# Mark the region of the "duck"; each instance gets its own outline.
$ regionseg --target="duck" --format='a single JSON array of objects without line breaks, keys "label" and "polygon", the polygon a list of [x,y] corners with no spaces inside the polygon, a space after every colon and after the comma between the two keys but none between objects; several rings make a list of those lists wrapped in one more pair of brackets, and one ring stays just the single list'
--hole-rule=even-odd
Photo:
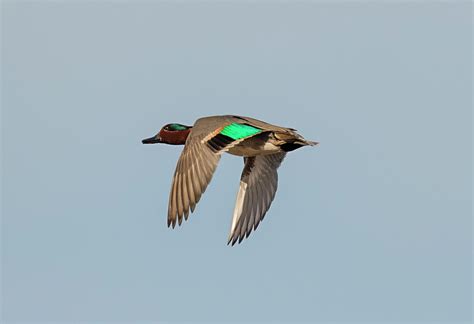
[{"label": "duck", "polygon": [[248,238],[251,232],[256,230],[269,209],[275,197],[278,185],[278,170],[287,153],[306,146],[316,146],[318,142],[306,140],[295,129],[273,125],[253,118],[234,115],[223,115],[198,118],[192,126],[175,123],[166,124],[156,135],[142,140],[142,144],[152,144],[161,143],[171,145],[185,145],[177,162],[172,182],[169,198],[167,223],[168,227],[175,228],[176,224],[181,225],[195,209],[211,180],[223,153],[243,157],[244,167],[241,176],[228,239],[228,244],[241,243],[244,238]]}]

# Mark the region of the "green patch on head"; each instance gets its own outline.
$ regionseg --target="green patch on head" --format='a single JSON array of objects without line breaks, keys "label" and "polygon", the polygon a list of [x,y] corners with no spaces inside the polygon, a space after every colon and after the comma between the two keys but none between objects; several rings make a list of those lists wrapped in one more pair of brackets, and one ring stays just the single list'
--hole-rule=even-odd
[{"label": "green patch on head", "polygon": [[168,126],[170,130],[175,131],[180,131],[188,129],[186,126],[179,124],[173,123],[175,124],[169,124]]},{"label": "green patch on head", "polygon": [[259,133],[263,131],[262,130],[258,128],[248,125],[244,124],[232,123],[224,128],[220,133],[221,134],[233,138],[231,139],[237,140],[251,136]]}]

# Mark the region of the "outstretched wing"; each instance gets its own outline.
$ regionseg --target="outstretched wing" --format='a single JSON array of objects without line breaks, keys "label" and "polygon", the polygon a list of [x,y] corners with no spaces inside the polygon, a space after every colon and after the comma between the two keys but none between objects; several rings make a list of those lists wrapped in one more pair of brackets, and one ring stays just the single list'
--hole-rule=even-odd
[{"label": "outstretched wing", "polygon": [[185,146],[177,163],[170,194],[168,212],[168,225],[174,228],[177,221],[180,226],[184,217],[187,220],[190,210],[192,213],[211,180],[220,159],[221,152],[214,150],[208,145],[201,141],[205,136],[195,136],[189,138]]},{"label": "outstretched wing", "polygon": [[239,243],[253,231],[256,229],[270,207],[277,191],[278,179],[277,169],[285,157],[286,153],[276,153],[276,154],[256,156],[257,157],[244,157],[245,165],[241,178],[240,186],[234,211],[228,243],[233,245],[238,241]]}]

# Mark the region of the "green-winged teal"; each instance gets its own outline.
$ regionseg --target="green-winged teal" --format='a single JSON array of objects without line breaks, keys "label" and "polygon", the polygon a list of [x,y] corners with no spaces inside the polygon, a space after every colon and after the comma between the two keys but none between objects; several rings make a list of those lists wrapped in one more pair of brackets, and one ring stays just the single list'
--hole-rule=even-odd
[{"label": "green-winged teal", "polygon": [[177,163],[170,194],[168,212],[168,225],[174,228],[177,221],[180,226],[184,217],[187,221],[189,213],[194,211],[195,207],[209,183],[220,159],[221,154],[225,152],[239,156],[243,156],[245,165],[241,177],[240,186],[234,211],[228,242],[234,244],[241,241],[257,228],[270,206],[277,190],[278,178],[277,170],[287,153],[303,146],[312,146],[319,143],[306,140],[293,129],[269,124],[262,121],[247,117],[228,115],[199,118],[192,127],[174,123],[165,125],[156,135],[141,142],[145,144],[162,143],[185,146]]}]

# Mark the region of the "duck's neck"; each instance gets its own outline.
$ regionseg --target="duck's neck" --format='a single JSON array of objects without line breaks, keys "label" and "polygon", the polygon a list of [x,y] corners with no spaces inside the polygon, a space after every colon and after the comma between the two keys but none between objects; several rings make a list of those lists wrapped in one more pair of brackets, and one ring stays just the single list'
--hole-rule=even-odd
[{"label": "duck's neck", "polygon": [[162,129],[159,134],[161,139],[162,143],[166,143],[172,145],[184,145],[189,134],[191,130],[191,128],[180,131],[169,131]]}]

